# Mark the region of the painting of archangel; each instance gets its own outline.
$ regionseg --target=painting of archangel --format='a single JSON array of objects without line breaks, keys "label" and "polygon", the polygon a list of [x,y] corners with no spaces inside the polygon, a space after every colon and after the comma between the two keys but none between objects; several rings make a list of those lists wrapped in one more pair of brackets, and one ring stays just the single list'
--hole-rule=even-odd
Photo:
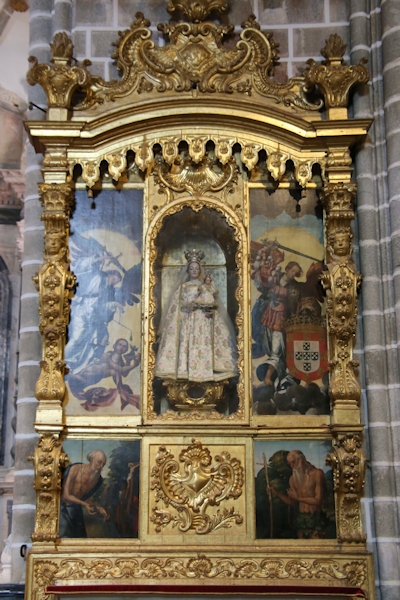
[{"label": "painting of archangel", "polygon": [[251,321],[252,343],[252,380],[254,413],[260,415],[291,414],[312,415],[329,414],[327,345],[325,303],[320,277],[322,273],[324,253],[322,213],[315,190],[308,190],[300,201],[293,198],[287,189],[279,189],[269,196],[262,188],[251,189],[250,201],[251,221]]},{"label": "painting of archangel", "polygon": [[65,352],[65,356],[69,372],[66,378],[68,390],[67,414],[80,415],[89,411],[104,414],[139,414],[140,404],[141,287],[142,267],[141,257],[142,239],[142,194],[140,190],[131,189],[125,191],[103,190],[95,199],[94,206],[90,204],[86,192],[76,192],[76,207],[71,222],[71,233],[69,243],[71,267],[77,279],[75,294],[71,302],[71,315]]},{"label": "painting of archangel", "polygon": [[140,444],[139,440],[129,441],[104,440],[66,440],[62,446],[69,459],[69,464],[63,472],[60,507],[59,530],[59,537],[78,538],[137,538],[139,523],[139,482],[140,460]]},{"label": "painting of archangel", "polygon": [[256,529],[258,539],[274,538],[279,539],[327,539],[336,537],[333,473],[326,465],[326,457],[330,450],[330,442],[325,440],[269,441],[255,441],[254,457],[255,461]]}]

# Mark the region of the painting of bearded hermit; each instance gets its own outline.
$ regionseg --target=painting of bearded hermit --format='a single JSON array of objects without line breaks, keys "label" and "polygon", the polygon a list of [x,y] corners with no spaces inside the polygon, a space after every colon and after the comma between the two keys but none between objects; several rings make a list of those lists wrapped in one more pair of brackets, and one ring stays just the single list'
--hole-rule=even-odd
[{"label": "painting of bearded hermit", "polygon": [[256,503],[256,530],[258,539],[286,539],[290,538],[305,539],[330,539],[336,537],[334,497],[333,490],[333,471],[326,467],[326,456],[330,449],[330,442],[313,440],[309,442],[301,441],[294,442],[280,441],[268,442],[259,440],[255,444],[255,481]]},{"label": "painting of bearded hermit", "polygon": [[315,192],[310,189],[298,204],[286,190],[278,189],[266,202],[264,189],[252,189],[250,198],[251,220],[251,303],[253,404],[255,413],[259,415],[292,414],[310,415],[329,414],[327,343],[325,301],[320,280],[323,269],[324,246],[323,239],[323,224]]},{"label": "painting of bearded hermit", "polygon": [[99,193],[92,207],[88,201],[86,192],[77,192],[76,207],[71,220],[71,233],[69,241],[71,268],[78,280],[71,304],[71,311],[65,355],[69,372],[66,378],[68,390],[67,414],[80,415],[88,412],[102,414],[140,414],[140,371],[141,299],[142,191],[133,189],[124,191],[104,190]]},{"label": "painting of bearded hermit", "polygon": [[139,482],[140,460],[140,444],[138,440],[128,442],[115,440],[66,440],[62,446],[70,461],[62,476],[59,527],[59,537],[78,538],[137,538],[139,523]]}]

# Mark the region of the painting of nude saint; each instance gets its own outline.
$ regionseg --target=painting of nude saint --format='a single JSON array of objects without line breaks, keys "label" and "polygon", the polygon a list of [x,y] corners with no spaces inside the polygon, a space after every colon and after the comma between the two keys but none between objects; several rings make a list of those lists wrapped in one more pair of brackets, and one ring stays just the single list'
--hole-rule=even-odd
[{"label": "painting of nude saint", "polygon": [[329,414],[327,340],[324,296],[320,279],[323,269],[324,250],[322,213],[315,190],[308,190],[300,202],[296,202],[287,189],[278,189],[267,199],[265,189],[252,189],[250,195],[251,227],[251,309],[253,405],[255,414],[262,415],[290,414],[311,415]]},{"label": "painting of nude saint", "polygon": [[258,539],[329,539],[336,538],[335,513],[332,470],[325,465],[326,457],[330,450],[330,442],[321,440],[304,441],[260,441],[255,441],[256,535]]},{"label": "painting of nude saint", "polygon": [[63,471],[59,526],[59,537],[80,538],[138,538],[139,498],[140,445],[138,440],[129,442],[110,440],[68,440],[64,442],[63,448],[70,460],[68,467]]},{"label": "painting of nude saint", "polygon": [[75,294],[71,302],[71,313],[65,353],[69,373],[66,378],[68,390],[67,414],[80,415],[90,412],[100,414],[140,414],[140,381],[142,238],[142,194],[140,190],[131,189],[126,191],[102,190],[95,199],[94,206],[88,201],[86,192],[77,191],[76,196],[76,207],[71,220],[71,234],[69,240],[71,267],[77,279]]}]

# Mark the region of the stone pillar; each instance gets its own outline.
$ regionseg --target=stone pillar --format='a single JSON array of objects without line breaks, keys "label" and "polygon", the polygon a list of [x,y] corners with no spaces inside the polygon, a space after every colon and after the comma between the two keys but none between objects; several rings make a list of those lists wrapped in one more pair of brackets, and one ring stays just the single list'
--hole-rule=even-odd
[{"label": "stone pillar", "polygon": [[[16,115],[16,107],[21,100],[14,95],[6,94],[2,88],[0,94],[0,120],[7,125],[7,112],[11,117],[11,122],[17,126],[3,129],[4,135],[0,142],[3,152],[0,162],[0,371],[0,538],[0,595],[2,585],[9,583],[11,576],[11,559],[9,535],[11,528],[11,510],[13,498],[14,480],[15,424],[16,407],[20,288],[21,284],[20,261],[21,237],[19,223],[23,206],[22,200],[23,188],[23,174],[20,169],[22,148],[23,128],[22,122],[23,112]],[[4,163],[9,166],[10,162],[5,151],[9,146],[14,169],[3,169]],[[5,95],[10,103],[5,102]]]},{"label": "stone pillar", "polygon": [[365,500],[367,534],[375,546],[375,559],[378,596],[388,600],[397,599],[400,595],[400,561],[398,541],[399,529],[399,474],[395,472],[400,462],[399,439],[400,415],[398,397],[399,380],[398,347],[400,321],[398,317],[399,308],[400,210],[400,179],[399,162],[400,131],[398,126],[400,114],[400,17],[397,0],[377,1],[351,0],[351,55],[353,64],[366,55],[371,76],[370,93],[355,96],[355,117],[372,116],[374,120],[367,143],[357,158],[356,170],[358,187],[357,215],[360,268],[363,275],[361,298],[361,323],[359,336],[362,343],[364,418],[367,425],[368,448],[371,470],[369,486],[369,499]]},{"label": "stone pillar", "polygon": [[[33,427],[35,420],[37,402],[34,394],[36,381],[39,374],[39,363],[41,356],[41,338],[39,332],[38,297],[32,278],[37,273],[42,262],[43,232],[43,224],[40,219],[41,209],[39,198],[38,183],[41,179],[41,158],[28,142],[27,150],[26,169],[24,252],[22,264],[21,320],[20,331],[19,384],[17,404],[17,420],[13,517],[11,540],[12,566],[12,582],[19,583],[24,581],[25,573],[25,562],[21,554],[21,547],[29,547],[34,524],[35,506],[35,495],[33,487],[33,466],[29,458],[33,456],[37,441],[37,436]],[[30,17],[31,25],[30,54],[34,55],[44,62],[49,61],[49,45],[52,33],[52,0],[30,0]],[[32,107],[28,114],[28,119],[40,120],[45,118],[45,114],[40,108],[46,109],[45,95],[40,87],[30,88],[30,101],[41,108]]]}]

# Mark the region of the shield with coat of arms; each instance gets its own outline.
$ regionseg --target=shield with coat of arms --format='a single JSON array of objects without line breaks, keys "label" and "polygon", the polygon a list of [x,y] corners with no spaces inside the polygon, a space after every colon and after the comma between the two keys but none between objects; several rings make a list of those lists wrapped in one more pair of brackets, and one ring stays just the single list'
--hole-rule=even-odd
[{"label": "shield with coat of arms", "polygon": [[290,373],[296,378],[307,383],[320,379],[328,370],[327,340],[326,329],[321,323],[306,323],[294,320],[286,328],[286,357],[287,367]]}]

